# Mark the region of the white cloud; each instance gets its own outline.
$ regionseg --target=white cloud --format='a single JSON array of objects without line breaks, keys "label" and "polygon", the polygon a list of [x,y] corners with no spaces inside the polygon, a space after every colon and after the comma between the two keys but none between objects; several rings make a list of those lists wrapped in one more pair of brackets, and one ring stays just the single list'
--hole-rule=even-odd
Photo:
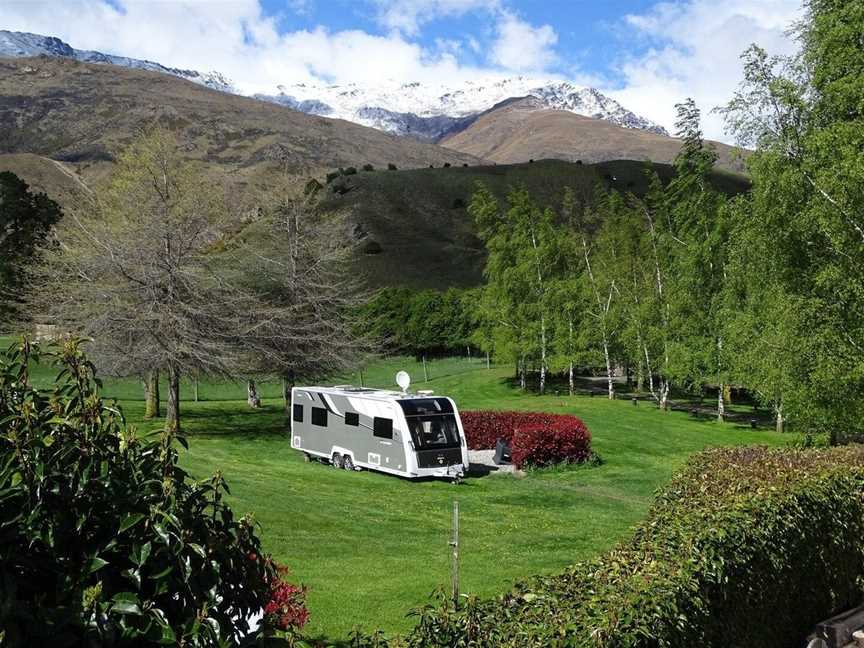
[{"label": "white cloud", "polygon": [[[330,31],[323,27],[280,34],[275,19],[264,14],[258,0],[147,2],[143,0],[114,0],[112,5],[106,0],[3,0],[0,10],[0,28],[57,36],[79,49],[90,49],[157,61],[166,65],[204,71],[217,70],[230,77],[243,92],[272,92],[277,85],[325,80],[341,83],[351,81],[360,83],[386,78],[404,81],[455,81],[480,75],[486,72],[458,64],[453,43],[440,42],[436,50],[427,50],[394,31],[387,35],[377,35],[358,30]],[[447,0],[455,6],[457,0]]]},{"label": "white cloud", "polygon": [[[77,48],[149,59],[171,66],[206,71],[217,70],[232,79],[242,92],[273,92],[277,85],[318,81],[363,83],[387,78],[399,81],[451,82],[524,69],[538,70],[555,59],[551,49],[557,38],[550,26],[535,28],[500,8],[499,0],[409,0],[390,4],[390,26],[402,26],[382,36],[358,30],[331,31],[323,27],[280,34],[276,17],[265,15],[259,0],[181,0],[152,2],[144,0],[4,0],[0,6],[0,28],[57,36]],[[428,50],[408,36],[412,26],[443,15],[454,15],[473,10],[492,12],[498,36],[491,59],[496,68],[482,69],[459,63],[460,41],[438,40]],[[472,35],[463,36],[470,50],[481,49]],[[293,0],[295,8],[304,11],[310,6],[303,0]]]},{"label": "white cloud", "polygon": [[379,8],[378,20],[381,24],[391,29],[400,31],[409,35],[416,35],[423,24],[444,17],[457,17],[470,12],[481,11],[492,13],[498,11],[501,7],[500,0],[399,0],[395,2],[391,0],[373,0]]},{"label": "white cloud", "polygon": [[775,54],[787,54],[795,52],[796,44],[786,33],[791,24],[802,16],[801,0],[688,0],[679,2],[661,2],[644,14],[626,16],[625,21],[632,37],[646,41],[652,46],[640,57],[626,57],[621,64],[624,87],[608,92],[630,109],[663,125],[672,132],[675,120],[675,104],[691,96],[703,111],[703,127],[707,137],[727,141],[731,139],[723,133],[722,118],[709,113],[713,108],[728,102],[742,77],[742,66],[739,56],[753,41]]},{"label": "white cloud", "polygon": [[507,11],[501,13],[501,18],[496,26],[497,38],[490,53],[492,62],[506,69],[522,71],[542,71],[558,61],[554,49],[559,37],[549,24],[536,27],[524,21],[516,15]]}]

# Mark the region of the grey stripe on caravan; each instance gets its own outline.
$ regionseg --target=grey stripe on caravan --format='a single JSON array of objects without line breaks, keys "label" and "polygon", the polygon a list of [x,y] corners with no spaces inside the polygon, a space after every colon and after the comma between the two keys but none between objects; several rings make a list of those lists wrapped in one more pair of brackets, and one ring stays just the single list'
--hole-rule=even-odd
[{"label": "grey stripe on caravan", "polygon": [[332,401],[329,396],[319,392],[317,394],[328,411],[339,416],[343,416],[338,410],[335,405]]}]

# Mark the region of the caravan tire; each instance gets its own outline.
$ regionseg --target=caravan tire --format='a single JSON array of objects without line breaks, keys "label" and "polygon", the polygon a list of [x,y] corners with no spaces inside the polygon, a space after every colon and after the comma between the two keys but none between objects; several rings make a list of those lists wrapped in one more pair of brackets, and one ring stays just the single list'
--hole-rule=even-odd
[{"label": "caravan tire", "polygon": [[355,467],[354,466],[353,461],[350,455],[346,455],[343,459],[343,469],[350,471],[354,471]]},{"label": "caravan tire", "polygon": [[338,453],[333,453],[331,460],[332,466],[337,469],[341,469],[343,465],[343,461],[342,456]]}]

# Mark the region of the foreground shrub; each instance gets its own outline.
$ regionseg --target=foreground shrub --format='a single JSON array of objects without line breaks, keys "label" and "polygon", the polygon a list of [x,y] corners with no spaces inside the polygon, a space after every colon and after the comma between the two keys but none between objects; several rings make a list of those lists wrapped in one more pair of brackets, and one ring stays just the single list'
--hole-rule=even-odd
[{"label": "foreground shrub", "polygon": [[511,591],[493,600],[470,598],[456,611],[446,601],[418,610],[419,623],[400,645],[443,648],[453,646],[491,647],[592,646],[627,647],[743,646],[758,648],[783,648],[802,644],[806,634],[818,621],[861,603],[864,591],[864,446],[810,450],[750,448],[715,450],[696,455],[659,496],[632,539],[599,558],[573,566],[560,575],[535,578],[516,585]]},{"label": "foreground shrub", "polygon": [[501,411],[465,411],[460,414],[469,449],[493,449],[498,439],[503,439],[511,445],[513,464],[520,468],[524,466],[547,466],[565,462],[577,463],[591,458],[590,434],[583,422],[577,416],[545,413]]},{"label": "foreground shrub", "polygon": [[[274,564],[262,554],[252,521],[236,517],[222,499],[229,489],[220,474],[201,482],[191,480],[179,466],[174,442],[186,442],[169,434],[141,439],[125,423],[120,409],[100,399],[94,368],[72,340],[59,350],[42,350],[26,342],[0,356],[0,643],[5,646],[141,645],[151,643],[206,647],[239,640],[250,632],[247,620],[271,602],[280,582]],[[56,364],[60,375],[49,391],[35,388],[29,379],[29,366],[37,362]]]}]

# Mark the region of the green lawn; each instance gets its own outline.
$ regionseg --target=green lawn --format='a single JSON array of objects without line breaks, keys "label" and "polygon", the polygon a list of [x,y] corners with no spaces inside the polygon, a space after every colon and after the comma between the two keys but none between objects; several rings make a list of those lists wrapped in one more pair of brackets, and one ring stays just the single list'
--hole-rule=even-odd
[{"label": "green lawn", "polygon": [[[661,413],[645,402],[635,407],[628,401],[609,401],[600,397],[540,397],[516,392],[508,384],[510,369],[498,367],[487,370],[482,362],[453,359],[430,363],[430,382],[422,386],[453,397],[461,408],[512,408],[574,413],[586,422],[605,464],[539,472],[522,479],[495,475],[469,479],[457,486],[442,482],[412,482],[374,473],[349,473],[304,461],[290,446],[279,398],[266,398],[260,411],[247,409],[242,384],[202,385],[203,401],[182,403],[190,447],[182,461],[194,476],[204,477],[219,469],[228,477],[236,510],[255,512],[267,550],[291,568],[295,580],[309,585],[310,632],[340,638],[355,624],[397,632],[411,626],[405,612],[424,601],[436,586],[448,583],[448,541],[452,501],[458,500],[461,512],[462,591],[486,595],[502,591],[512,580],[539,572],[551,572],[605,550],[624,537],[645,514],[653,493],[690,454],[708,446],[752,443],[787,444],[792,436],[694,419],[681,412]],[[137,381],[107,381],[105,392],[120,398],[130,422],[146,429],[158,424],[142,422],[143,405]],[[405,368],[422,381],[422,369],[407,359],[381,360],[363,374],[367,385],[389,386],[396,369]],[[278,395],[278,385],[272,385],[264,395]],[[44,381],[50,374],[41,368],[36,375]]]}]

